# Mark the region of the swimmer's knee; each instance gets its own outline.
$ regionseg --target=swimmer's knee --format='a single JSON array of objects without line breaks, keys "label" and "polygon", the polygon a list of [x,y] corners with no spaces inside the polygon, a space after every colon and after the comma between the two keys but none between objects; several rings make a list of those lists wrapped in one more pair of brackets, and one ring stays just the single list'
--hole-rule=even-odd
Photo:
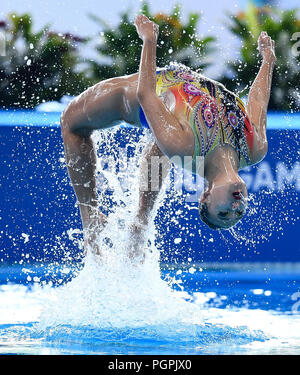
[{"label": "swimmer's knee", "polygon": [[61,129],[61,133],[64,140],[65,141],[67,141],[71,139],[80,138],[85,138],[90,136],[92,132],[92,130],[91,129],[86,127],[87,126],[81,127],[77,125],[76,125],[74,120],[75,116],[73,107],[71,102],[66,109],[62,112],[60,119]]},{"label": "swimmer's knee", "polygon": [[71,102],[62,113],[60,117],[60,121],[61,127],[62,136],[65,137],[69,135],[71,133],[73,133],[73,125],[71,113],[72,111]]}]

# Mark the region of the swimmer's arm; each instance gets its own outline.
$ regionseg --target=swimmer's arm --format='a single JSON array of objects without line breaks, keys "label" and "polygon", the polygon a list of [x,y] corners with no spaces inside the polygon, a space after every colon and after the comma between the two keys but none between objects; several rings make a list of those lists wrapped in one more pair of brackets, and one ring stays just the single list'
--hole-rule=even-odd
[{"label": "swimmer's arm", "polygon": [[152,94],[156,94],[156,46],[158,35],[158,25],[150,21],[147,17],[143,15],[139,15],[135,21],[135,25],[137,29],[138,34],[143,41],[143,46],[139,70],[139,74],[137,94],[139,98],[147,92]]},{"label": "swimmer's arm", "polygon": [[143,14],[137,17],[135,24],[138,32],[143,41],[142,53],[139,71],[139,76],[137,94],[138,101],[142,107],[150,127],[156,139],[157,144],[164,154],[170,157],[175,156],[192,156],[194,149],[194,136],[191,129],[188,124],[181,124],[171,112],[166,107],[156,94],[156,45],[158,33],[157,25],[150,21]]},{"label": "swimmer's arm", "polygon": [[266,117],[269,100],[270,96],[272,77],[274,63],[270,62],[264,60],[256,77],[250,89],[248,100],[247,107],[248,114],[252,122],[259,132],[265,131],[266,125]]},{"label": "swimmer's arm", "polygon": [[274,49],[274,42],[266,33],[262,33],[259,38],[258,45],[259,43],[259,49],[262,55],[263,59],[260,69],[250,89],[247,106],[247,111],[251,122],[256,130],[256,153],[266,154],[267,142],[266,136],[267,116],[267,110],[270,97],[272,78],[273,71],[276,59]]}]

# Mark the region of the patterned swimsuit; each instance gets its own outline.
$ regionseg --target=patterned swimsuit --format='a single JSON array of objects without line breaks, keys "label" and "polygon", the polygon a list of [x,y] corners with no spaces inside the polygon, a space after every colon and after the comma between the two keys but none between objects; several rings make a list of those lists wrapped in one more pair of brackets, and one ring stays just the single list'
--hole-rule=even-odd
[{"label": "patterned swimsuit", "polygon": [[[251,164],[251,157],[253,149],[253,128],[247,114],[243,103],[236,95],[229,91],[221,84],[192,71],[183,65],[173,65],[162,69],[158,69],[156,75],[156,92],[158,96],[163,97],[163,93],[170,92],[174,95],[176,111],[184,114],[193,131],[195,138],[195,146],[193,160],[198,156],[206,158],[218,144],[229,144],[237,151],[240,162],[240,169]],[[149,127],[141,106],[140,109],[140,121],[143,127]]]}]

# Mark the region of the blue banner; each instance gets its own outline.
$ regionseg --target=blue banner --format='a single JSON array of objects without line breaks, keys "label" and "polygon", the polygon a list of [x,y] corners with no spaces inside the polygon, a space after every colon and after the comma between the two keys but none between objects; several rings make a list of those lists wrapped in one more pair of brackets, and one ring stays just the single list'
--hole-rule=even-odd
[{"label": "blue banner", "polygon": [[[291,262],[300,261],[299,221],[300,175],[299,150],[300,124],[299,115],[269,114],[268,129],[269,150],[266,158],[256,166],[241,171],[241,175],[247,183],[250,199],[248,212],[242,222],[229,231],[214,231],[206,227],[199,219],[197,201],[189,201],[187,191],[177,192],[174,184],[169,188],[155,219],[157,232],[156,245],[161,253],[161,262],[166,263],[257,262]],[[81,223],[74,193],[69,180],[64,160],[63,145],[60,129],[58,113],[47,114],[28,111],[8,112],[0,113],[0,155],[1,177],[0,224],[0,258],[2,263],[55,262],[68,261],[72,262],[81,261],[84,253],[80,244],[81,232]],[[133,143],[140,138],[142,131],[131,127],[122,128],[114,134],[116,147],[123,147],[129,140],[124,134],[128,133]],[[138,189],[138,181],[136,186],[131,188]]]}]

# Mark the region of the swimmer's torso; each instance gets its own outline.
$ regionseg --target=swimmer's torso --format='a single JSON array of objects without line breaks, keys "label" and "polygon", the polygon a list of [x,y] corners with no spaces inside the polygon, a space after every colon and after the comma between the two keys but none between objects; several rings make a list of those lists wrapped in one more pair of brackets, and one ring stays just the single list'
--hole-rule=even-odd
[{"label": "swimmer's torso", "polygon": [[176,65],[157,70],[156,79],[156,94],[163,99],[166,105],[179,121],[187,121],[192,129],[195,137],[194,159],[198,156],[206,158],[218,144],[230,144],[236,151],[240,161],[240,169],[251,164],[254,137],[252,125],[247,115],[244,105],[240,99],[221,84],[192,71],[185,67],[180,65]]}]

